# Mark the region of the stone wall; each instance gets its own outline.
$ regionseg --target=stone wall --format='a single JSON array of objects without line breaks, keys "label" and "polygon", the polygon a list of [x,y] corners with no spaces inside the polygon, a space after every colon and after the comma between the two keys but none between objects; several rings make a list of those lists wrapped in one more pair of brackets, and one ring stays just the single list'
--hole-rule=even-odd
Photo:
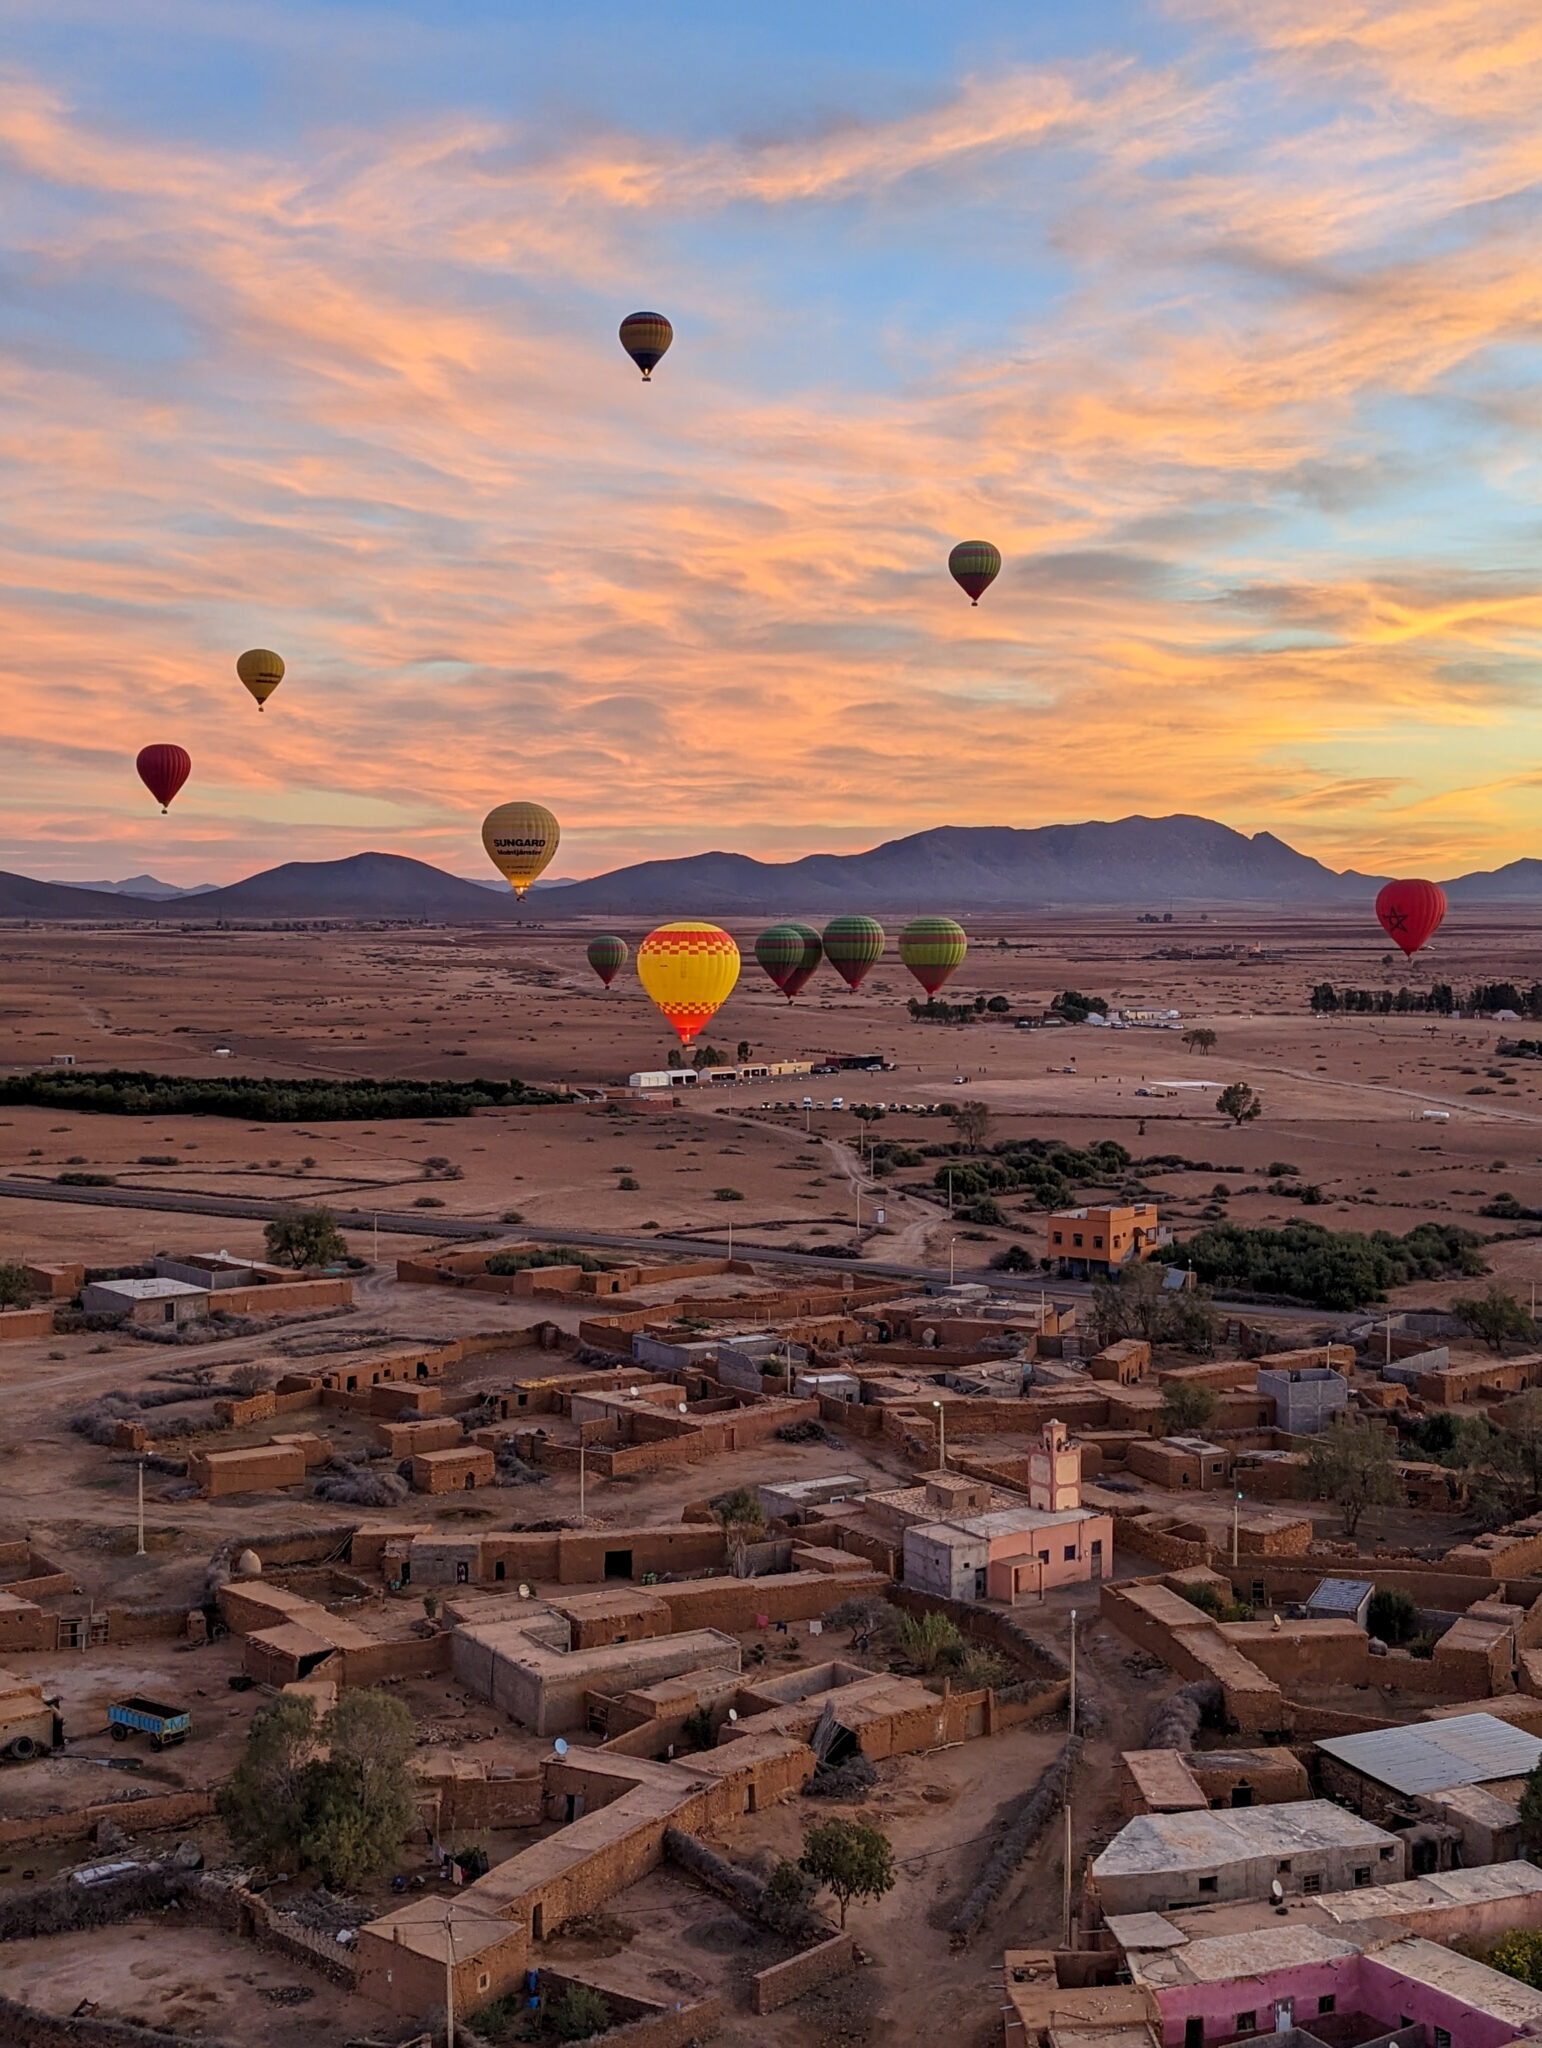
[{"label": "stone wall", "polygon": [[753,2008],[757,2015],[765,2015],[778,2010],[810,1991],[857,1966],[860,1954],[851,1936],[845,1933],[838,1934],[782,1962],[756,1973],[751,1979]]}]

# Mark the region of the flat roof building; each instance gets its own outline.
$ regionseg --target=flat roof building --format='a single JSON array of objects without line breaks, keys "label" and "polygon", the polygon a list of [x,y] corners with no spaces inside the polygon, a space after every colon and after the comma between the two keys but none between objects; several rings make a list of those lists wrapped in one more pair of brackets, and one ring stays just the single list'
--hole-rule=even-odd
[{"label": "flat roof building", "polygon": [[1093,1864],[1092,1872],[1105,1913],[1138,1913],[1212,1901],[1268,1898],[1276,1881],[1286,1894],[1330,1892],[1398,1881],[1404,1876],[1405,1845],[1400,1838],[1323,1799],[1245,1808],[1143,1814],[1128,1822]]}]

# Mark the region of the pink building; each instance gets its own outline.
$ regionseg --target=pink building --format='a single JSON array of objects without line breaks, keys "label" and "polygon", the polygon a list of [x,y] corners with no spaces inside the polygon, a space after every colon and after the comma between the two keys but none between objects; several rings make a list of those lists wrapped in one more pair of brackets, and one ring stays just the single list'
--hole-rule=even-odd
[{"label": "pink building", "polygon": [[944,1516],[906,1528],[904,1535],[904,1583],[913,1589],[955,1599],[990,1599],[1009,1604],[1039,1600],[1053,1587],[1101,1580],[1113,1567],[1113,1524],[1111,1516],[1081,1507],[1081,1450],[1070,1443],[1064,1424],[1054,1420],[1044,1426],[1042,1446],[1031,1453],[1029,1504],[979,1512],[952,1510]]}]

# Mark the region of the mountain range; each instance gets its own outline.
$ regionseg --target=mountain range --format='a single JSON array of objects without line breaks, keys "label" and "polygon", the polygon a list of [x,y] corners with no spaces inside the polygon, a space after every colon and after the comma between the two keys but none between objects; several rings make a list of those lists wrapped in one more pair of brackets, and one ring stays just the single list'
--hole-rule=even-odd
[{"label": "mountain range", "polygon": [[[586,880],[536,886],[543,896],[561,891],[560,916],[609,915],[654,919],[685,915],[793,916],[858,911],[904,914],[1113,906],[1158,913],[1182,905],[1346,906],[1364,903],[1385,878],[1333,870],[1268,833],[1246,836],[1210,819],[1178,815],[1036,828],[940,827],[849,855],[820,854],[776,864],[722,851],[641,863]],[[116,883],[69,885],[0,872],[0,918],[214,921],[335,920],[534,921],[560,906],[536,898],[524,902],[406,856],[368,852],[335,861],[286,863],[232,885],[180,891],[147,875]],[[1526,859],[1444,882],[1452,903],[1542,902],[1542,860]]]}]

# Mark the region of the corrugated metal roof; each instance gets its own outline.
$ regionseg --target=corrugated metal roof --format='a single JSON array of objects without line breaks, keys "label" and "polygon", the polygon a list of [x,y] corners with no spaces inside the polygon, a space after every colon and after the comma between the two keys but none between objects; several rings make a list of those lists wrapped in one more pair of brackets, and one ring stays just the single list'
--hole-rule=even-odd
[{"label": "corrugated metal roof", "polygon": [[1506,1721],[1484,1712],[1328,1739],[1318,1742],[1319,1749],[1376,1781],[1405,1794],[1427,1793],[1525,1775],[1542,1759],[1542,1740]]},{"label": "corrugated metal roof", "polygon": [[1310,1611],[1326,1614],[1354,1615],[1364,1601],[1374,1594],[1374,1583],[1334,1578],[1327,1578],[1320,1582],[1306,1603]]}]

